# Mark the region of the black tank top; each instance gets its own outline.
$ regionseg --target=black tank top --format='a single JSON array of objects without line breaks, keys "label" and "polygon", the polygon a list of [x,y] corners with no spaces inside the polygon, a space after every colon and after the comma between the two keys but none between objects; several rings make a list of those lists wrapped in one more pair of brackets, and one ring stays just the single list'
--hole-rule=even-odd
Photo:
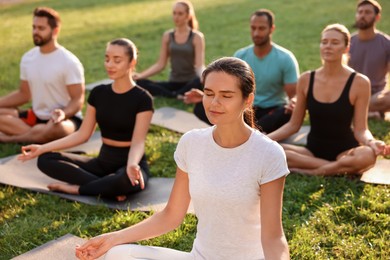
[{"label": "black tank top", "polygon": [[307,97],[307,106],[309,114],[311,128],[308,137],[307,148],[314,153],[315,156],[329,160],[335,160],[337,155],[342,152],[357,146],[358,144],[355,138],[351,127],[354,111],[354,106],[350,103],[349,96],[350,89],[354,78],[356,74],[355,72],[351,73],[339,98],[335,102],[329,103],[325,103],[315,100],[313,93],[313,88],[315,75],[315,71],[311,71],[309,86]]}]

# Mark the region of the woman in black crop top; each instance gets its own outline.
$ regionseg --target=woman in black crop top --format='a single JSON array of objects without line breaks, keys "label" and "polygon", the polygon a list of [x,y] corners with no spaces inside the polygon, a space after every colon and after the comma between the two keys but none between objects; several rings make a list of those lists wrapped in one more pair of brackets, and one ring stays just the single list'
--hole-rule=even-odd
[{"label": "woman in black crop top", "polygon": [[295,133],[300,129],[307,109],[310,117],[311,128],[307,141],[306,147],[297,146],[288,144],[283,144],[287,157],[289,168],[301,173],[313,175],[325,175],[361,173],[374,165],[378,154],[390,154],[390,146],[386,146],[384,142],[374,139],[367,125],[367,116],[370,93],[370,83],[367,77],[354,71],[343,63],[343,56],[348,53],[350,38],[349,30],[344,26],[339,24],[333,24],[327,26],[322,33],[320,50],[323,66],[314,71],[303,73],[298,81],[297,90],[297,102],[290,120],[285,126],[267,135],[273,139],[279,141],[284,139]]},{"label": "woman in black crop top", "polygon": [[[42,145],[30,145],[22,147],[22,153],[19,157],[20,160],[28,160],[38,156],[38,168],[50,177],[69,183],[54,183],[47,186],[51,190],[73,194],[92,195],[115,198],[122,201],[127,194],[137,192],[145,188],[149,175],[149,171],[144,152],[145,140],[153,113],[153,100],[149,93],[136,85],[132,78],[132,72],[135,68],[137,51],[135,46],[129,39],[116,39],[107,44],[105,59],[105,67],[108,74],[113,83],[108,85],[99,85],[92,90],[89,97],[85,117],[81,126],[78,131],[64,138]],[[94,158],[65,152],[51,152],[75,146],[87,141],[94,131],[97,124],[100,128],[103,143],[98,156]]]},{"label": "woman in black crop top", "polygon": [[[194,88],[199,89],[203,88],[200,80],[200,76],[204,68],[205,48],[204,36],[198,29],[198,24],[192,4],[188,1],[177,1],[173,7],[173,20],[176,27],[163,33],[160,52],[157,62],[144,71],[133,74],[133,79],[136,80],[138,85],[146,89],[154,96],[161,96],[178,98],[184,95],[184,93]],[[153,81],[148,78],[161,72],[166,66],[170,60],[171,69],[168,81]]]}]

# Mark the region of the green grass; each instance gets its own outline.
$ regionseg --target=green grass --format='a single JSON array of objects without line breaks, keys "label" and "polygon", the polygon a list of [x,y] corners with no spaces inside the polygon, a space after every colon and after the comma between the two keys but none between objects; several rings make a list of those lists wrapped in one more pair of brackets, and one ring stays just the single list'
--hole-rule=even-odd
[{"label": "green grass", "polygon": [[[104,50],[106,42],[117,37],[128,37],[138,45],[140,56],[138,69],[143,70],[158,58],[161,35],[166,29],[171,28],[171,1],[147,0],[117,0],[113,1],[93,0],[41,1],[31,0],[12,5],[0,5],[0,32],[2,36],[0,43],[0,96],[17,88],[19,81],[19,63],[21,55],[32,47],[31,32],[31,11],[37,6],[46,5],[58,9],[64,24],[58,41],[78,56],[84,65],[87,84],[107,77],[103,67]],[[364,184],[357,179],[342,177],[328,178],[291,175],[286,180],[283,211],[283,223],[293,259],[390,259],[390,190],[389,186]],[[277,43],[293,51],[299,62],[301,72],[320,66],[319,51],[319,34],[327,23],[341,22],[351,28],[354,19],[355,1],[330,0],[326,1],[315,0],[305,1],[276,0],[272,1],[258,0],[193,0],[201,28],[206,38],[206,62],[219,57],[232,55],[235,50],[250,43],[248,20],[251,13],[258,8],[269,8],[275,12],[277,28],[273,37]],[[72,202],[52,196],[32,192],[12,187],[0,185],[0,259],[9,259],[32,249],[44,243],[68,233],[87,238],[101,233],[119,229],[133,224],[154,213],[119,211]],[[180,135],[153,125],[147,139],[147,152],[153,176],[174,177],[175,167],[172,155]],[[189,214],[178,229],[166,235],[142,243],[176,248],[182,250],[190,250],[196,230],[196,218]],[[390,143],[390,122],[369,121],[369,126],[375,136]],[[390,1],[381,1],[384,12],[378,27],[388,33]],[[155,107],[172,106],[191,111],[191,107],[172,100],[157,98]],[[0,144],[0,158],[17,153],[21,145],[11,144]],[[168,74],[166,70],[155,79],[165,79]]]}]

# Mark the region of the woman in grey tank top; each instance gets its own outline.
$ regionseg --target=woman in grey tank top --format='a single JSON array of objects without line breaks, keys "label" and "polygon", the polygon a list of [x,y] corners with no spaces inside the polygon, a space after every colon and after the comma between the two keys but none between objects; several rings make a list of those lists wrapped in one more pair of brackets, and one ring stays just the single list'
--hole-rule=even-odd
[{"label": "woman in grey tank top", "polygon": [[[198,29],[198,22],[196,18],[194,9],[190,1],[177,1],[173,7],[173,20],[176,27],[163,33],[162,39],[159,60],[147,69],[134,75],[133,79],[137,81],[137,84],[150,92],[154,96],[161,96],[179,98],[186,92],[193,88],[202,89],[202,85],[200,80],[200,76],[204,68],[205,46],[204,36]],[[149,80],[148,78],[164,70],[169,60],[171,65],[170,75],[168,81],[157,81]]]}]

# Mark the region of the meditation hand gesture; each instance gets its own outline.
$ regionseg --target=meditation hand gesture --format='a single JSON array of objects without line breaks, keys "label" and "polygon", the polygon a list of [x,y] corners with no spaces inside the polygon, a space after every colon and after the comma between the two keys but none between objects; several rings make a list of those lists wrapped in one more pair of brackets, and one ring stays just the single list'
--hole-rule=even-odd
[{"label": "meditation hand gesture", "polygon": [[22,153],[17,157],[18,160],[25,161],[30,160],[37,157],[42,154],[41,147],[41,145],[32,144],[32,145],[23,146],[21,149]]},{"label": "meditation hand gesture", "polygon": [[373,149],[374,153],[378,156],[379,155],[385,155],[390,154],[390,146],[385,144],[383,141],[379,140],[369,140],[366,145]]},{"label": "meditation hand gesture", "polygon": [[60,123],[61,121],[65,120],[65,112],[61,109],[56,109],[52,112],[51,119],[56,125],[56,123]]},{"label": "meditation hand gesture", "polygon": [[141,189],[144,189],[145,185],[144,184],[143,174],[142,176],[141,170],[139,165],[127,165],[127,174],[133,186],[140,185]]},{"label": "meditation hand gesture", "polygon": [[197,89],[191,89],[191,90],[185,93],[183,101],[187,104],[192,104],[201,102],[203,98],[204,93],[201,90]]},{"label": "meditation hand gesture", "polygon": [[114,241],[114,233],[106,233],[108,234],[103,234],[93,238],[88,241],[82,245],[76,247],[76,257],[82,260],[96,259],[103,255],[110,249],[114,246],[116,245]]}]

